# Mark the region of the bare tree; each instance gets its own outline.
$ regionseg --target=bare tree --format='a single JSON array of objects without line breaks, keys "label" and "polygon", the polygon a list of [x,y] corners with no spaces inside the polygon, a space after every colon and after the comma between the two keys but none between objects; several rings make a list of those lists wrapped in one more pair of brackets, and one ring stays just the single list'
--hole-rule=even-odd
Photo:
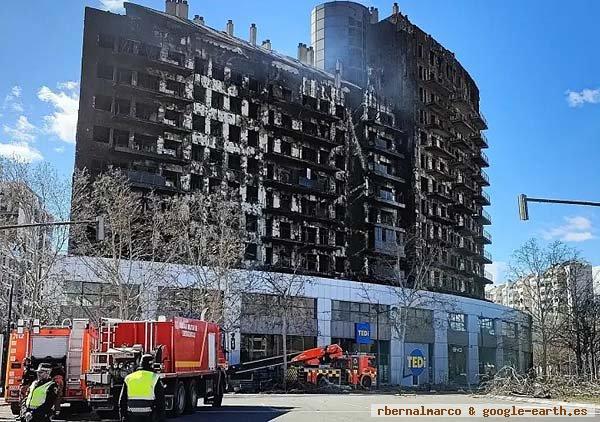
[{"label": "bare tree", "polygon": [[[1,282],[7,295],[2,298],[3,319],[8,318],[8,310],[12,309],[11,319],[22,317],[29,318],[38,318],[45,322],[54,322],[58,319],[56,285],[60,283],[52,269],[66,249],[69,231],[67,226],[13,228],[0,231],[0,253],[2,260]],[[32,223],[47,223],[69,219],[69,181],[47,163],[36,165],[5,159],[0,162],[0,225],[8,225]]]},{"label": "bare tree", "polygon": [[[513,280],[518,283],[521,294],[520,300],[525,311],[532,316],[533,343],[539,349],[540,360],[539,365],[544,376],[548,375],[549,357],[549,346],[560,340],[560,334],[565,322],[556,299],[567,293],[564,283],[565,266],[569,263],[578,261],[578,252],[558,241],[544,246],[540,245],[535,239],[531,239],[514,252],[509,268],[509,274]],[[562,292],[552,288],[552,281]]]},{"label": "bare tree", "polygon": [[[98,240],[85,226],[76,226],[72,227],[71,252],[77,255],[86,268],[98,279],[109,285],[110,309],[100,308],[90,317],[98,318],[108,311],[116,317],[124,319],[139,318],[154,300],[152,293],[157,287],[168,283],[174,276],[168,264],[175,261],[178,256],[177,242],[173,225],[177,223],[178,216],[169,209],[168,202],[153,194],[143,195],[132,190],[126,176],[116,169],[97,176],[93,181],[85,171],[76,173],[73,182],[72,217],[81,220],[92,220],[101,215],[105,217],[106,232],[104,240]],[[87,300],[82,293],[82,301]]]}]

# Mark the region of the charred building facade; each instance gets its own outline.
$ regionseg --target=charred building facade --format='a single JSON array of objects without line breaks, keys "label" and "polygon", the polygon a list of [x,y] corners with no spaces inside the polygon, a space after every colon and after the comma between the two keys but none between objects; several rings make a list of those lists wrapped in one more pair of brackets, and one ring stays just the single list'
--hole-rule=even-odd
[{"label": "charred building facade", "polygon": [[[482,169],[488,162],[481,150],[488,145],[480,131],[486,125],[478,109],[478,89],[453,55],[402,16],[395,5],[393,16],[380,22],[376,11],[351,2],[335,2],[316,7],[312,14],[312,47],[300,43],[296,60],[273,51],[269,39],[257,45],[257,26],[250,26],[248,42],[234,36],[234,24],[230,20],[223,31],[211,29],[199,15],[190,20],[186,0],[167,0],[165,13],[126,2],[126,16],[86,8],[80,101],[75,166],[97,174],[111,167],[122,168],[135,188],[167,194],[180,194],[193,191],[234,193],[246,212],[246,265],[295,269],[308,275],[384,282],[389,267],[401,272],[404,265],[405,238],[409,232],[442,247],[430,274],[431,289],[483,299],[484,265],[489,259],[482,246],[490,240],[481,227],[491,221],[482,208],[490,200],[481,188],[489,183]],[[351,47],[357,53],[343,55]]]}]

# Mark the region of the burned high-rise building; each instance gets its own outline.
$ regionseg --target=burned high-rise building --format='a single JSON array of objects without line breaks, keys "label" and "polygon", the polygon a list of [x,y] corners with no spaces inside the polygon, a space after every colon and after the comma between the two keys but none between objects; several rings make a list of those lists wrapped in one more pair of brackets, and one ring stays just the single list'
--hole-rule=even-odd
[{"label": "burned high-rise building", "polygon": [[167,0],[165,13],[126,2],[126,16],[86,8],[80,103],[75,166],[97,174],[111,166],[123,169],[135,189],[170,193],[236,191],[246,214],[246,265],[298,269],[305,274],[379,282],[411,265],[405,253],[406,236],[416,236],[440,247],[429,276],[429,286],[437,290],[482,298],[485,282],[483,266],[489,260],[482,246],[490,240],[481,225],[491,223],[482,207],[490,202],[482,187],[489,183],[481,168],[488,165],[481,148],[486,147],[477,87],[453,55],[401,15],[395,6],[392,16],[380,22],[377,11],[351,2],[335,2],[316,7],[312,13],[312,46],[299,43],[297,60],[273,51],[270,40],[257,43],[257,25],[250,26],[248,41],[237,37],[233,21],[226,22],[223,31],[209,27],[199,15],[189,20],[187,0]]}]

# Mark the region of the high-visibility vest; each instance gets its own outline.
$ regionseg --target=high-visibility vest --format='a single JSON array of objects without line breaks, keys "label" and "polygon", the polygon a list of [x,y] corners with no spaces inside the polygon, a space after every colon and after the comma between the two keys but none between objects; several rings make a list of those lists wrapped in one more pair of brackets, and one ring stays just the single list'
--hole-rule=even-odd
[{"label": "high-visibility vest", "polygon": [[159,380],[159,376],[154,372],[143,370],[139,370],[130,374],[125,378],[124,382],[127,387],[128,400],[154,400],[155,398],[154,392],[156,385]]},{"label": "high-visibility vest", "polygon": [[50,388],[54,386],[54,381],[49,381],[45,383],[38,387],[38,381],[36,380],[30,386],[28,395],[26,401],[26,407],[30,409],[36,409],[43,405],[46,401],[47,393]]}]

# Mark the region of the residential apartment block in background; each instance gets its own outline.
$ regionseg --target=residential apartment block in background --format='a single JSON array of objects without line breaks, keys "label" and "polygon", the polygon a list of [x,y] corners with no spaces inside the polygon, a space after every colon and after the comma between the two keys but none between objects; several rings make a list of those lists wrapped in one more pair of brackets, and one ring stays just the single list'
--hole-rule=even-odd
[{"label": "residential apartment block in background", "polygon": [[350,2],[330,2],[316,7],[311,14],[312,47],[299,43],[297,60],[273,51],[269,39],[257,44],[257,26],[250,26],[248,41],[237,37],[231,20],[222,31],[208,27],[199,15],[189,20],[187,1],[166,0],[166,13],[126,2],[126,16],[86,8],[80,101],[75,166],[97,174],[112,166],[122,169],[136,189],[170,195],[195,191],[222,192],[239,200],[246,214],[245,265],[262,268],[297,269],[304,274],[382,283],[411,266],[405,246],[411,238],[424,239],[438,254],[430,273],[429,287],[434,290],[483,299],[485,284],[490,282],[483,265],[492,261],[484,246],[492,241],[483,227],[492,221],[483,208],[491,202],[483,187],[490,185],[483,168],[487,166],[485,120],[480,112],[478,87],[452,54],[411,22],[394,5],[391,16],[379,21],[378,10]]}]

